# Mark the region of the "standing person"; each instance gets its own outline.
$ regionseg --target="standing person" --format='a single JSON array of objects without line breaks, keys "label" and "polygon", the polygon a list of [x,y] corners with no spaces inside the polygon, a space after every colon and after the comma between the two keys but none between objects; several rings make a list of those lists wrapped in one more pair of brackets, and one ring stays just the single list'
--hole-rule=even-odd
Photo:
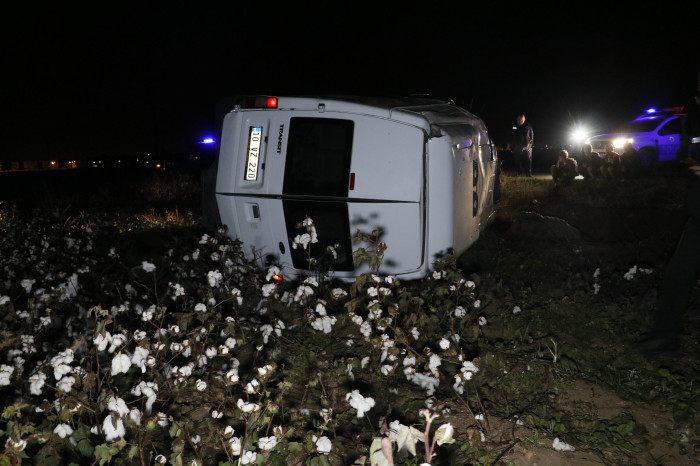
[{"label": "standing person", "polygon": [[605,146],[605,152],[602,154],[603,164],[601,167],[601,173],[604,178],[614,179],[619,177],[620,169],[620,155],[614,151],[614,147],[612,143],[607,143]]},{"label": "standing person", "polygon": [[638,176],[641,169],[641,156],[631,143],[628,142],[624,144],[623,152],[620,156],[620,165],[622,174],[624,177],[631,178]]},{"label": "standing person", "polygon": [[654,356],[667,351],[671,351],[679,347],[679,338],[683,325],[683,315],[686,309],[700,265],[700,87],[694,97],[694,102],[689,103],[685,108],[684,133],[687,143],[687,159],[689,175],[687,202],[688,219],[674,253],[668,264],[664,275],[662,287],[657,303],[654,318],[654,324],[650,333],[640,344],[640,349],[646,356]]},{"label": "standing person", "polygon": [[533,131],[531,126],[526,123],[526,118],[524,114],[519,114],[516,120],[517,124],[514,131],[512,143],[512,152],[518,174],[524,173],[531,178],[532,175],[532,160],[533,138]]}]

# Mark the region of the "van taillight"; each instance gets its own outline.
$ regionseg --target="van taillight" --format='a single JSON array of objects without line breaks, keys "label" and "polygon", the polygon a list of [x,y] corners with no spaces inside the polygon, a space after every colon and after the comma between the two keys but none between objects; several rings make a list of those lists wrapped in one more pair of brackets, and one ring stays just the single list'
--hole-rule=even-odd
[{"label": "van taillight", "polygon": [[249,96],[245,98],[243,106],[245,108],[272,109],[278,109],[278,97],[260,96]]}]

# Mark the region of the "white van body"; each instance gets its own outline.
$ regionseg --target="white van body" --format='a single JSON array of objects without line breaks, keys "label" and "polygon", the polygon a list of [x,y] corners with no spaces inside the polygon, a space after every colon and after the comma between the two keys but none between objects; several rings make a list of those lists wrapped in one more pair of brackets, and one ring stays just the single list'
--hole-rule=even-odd
[{"label": "white van body", "polygon": [[307,267],[305,254],[298,248],[292,249],[292,239],[301,232],[294,227],[307,216],[314,220],[319,242],[312,246],[316,252],[327,246],[339,245],[334,276],[348,280],[367,271],[367,264],[353,268],[351,236],[359,229],[370,233],[376,227],[383,231],[382,239],[388,246],[379,272],[407,279],[424,278],[435,259],[449,252],[460,253],[474,243],[492,218],[496,162],[495,150],[482,120],[454,104],[430,99],[391,99],[344,97],[279,97],[274,100],[275,108],[247,108],[237,105],[224,117],[216,183],[216,196],[221,222],[228,227],[229,234],[242,242],[247,257],[261,259],[274,256],[287,275],[296,275]]}]

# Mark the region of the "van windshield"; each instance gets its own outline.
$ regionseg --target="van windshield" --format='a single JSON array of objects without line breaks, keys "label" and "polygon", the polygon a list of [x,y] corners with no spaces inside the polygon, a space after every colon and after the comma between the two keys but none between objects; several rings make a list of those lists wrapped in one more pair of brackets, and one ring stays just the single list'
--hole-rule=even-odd
[{"label": "van windshield", "polygon": [[293,195],[347,197],[348,186],[354,127],[354,121],[328,118],[314,118],[292,117],[290,123],[289,136],[284,178],[283,193]]}]

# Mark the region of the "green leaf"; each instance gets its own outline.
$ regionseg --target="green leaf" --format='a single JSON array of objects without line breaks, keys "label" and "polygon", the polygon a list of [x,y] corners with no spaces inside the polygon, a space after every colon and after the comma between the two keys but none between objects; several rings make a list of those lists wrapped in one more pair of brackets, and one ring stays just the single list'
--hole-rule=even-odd
[{"label": "green leaf", "polygon": [[287,466],[287,462],[285,458],[283,458],[279,453],[275,452],[271,453],[271,454],[268,459],[271,466]]},{"label": "green leaf", "polygon": [[671,376],[669,369],[661,368],[658,371],[658,373],[661,377],[668,378]]},{"label": "green leaf", "polygon": [[370,466],[391,466],[388,460],[385,456],[382,451],[381,447],[382,437],[375,437],[370,447]]},{"label": "green leaf", "polygon": [[94,452],[94,456],[101,466],[109,463],[114,456],[118,454],[121,449],[125,447],[126,441],[122,439],[117,442],[114,442],[110,444],[103,444],[96,446]]},{"label": "green leaf", "polygon": [[90,431],[87,426],[83,426],[76,430],[75,430],[72,436],[76,443],[76,447],[82,456],[91,457],[94,451],[94,447],[90,440]]}]

